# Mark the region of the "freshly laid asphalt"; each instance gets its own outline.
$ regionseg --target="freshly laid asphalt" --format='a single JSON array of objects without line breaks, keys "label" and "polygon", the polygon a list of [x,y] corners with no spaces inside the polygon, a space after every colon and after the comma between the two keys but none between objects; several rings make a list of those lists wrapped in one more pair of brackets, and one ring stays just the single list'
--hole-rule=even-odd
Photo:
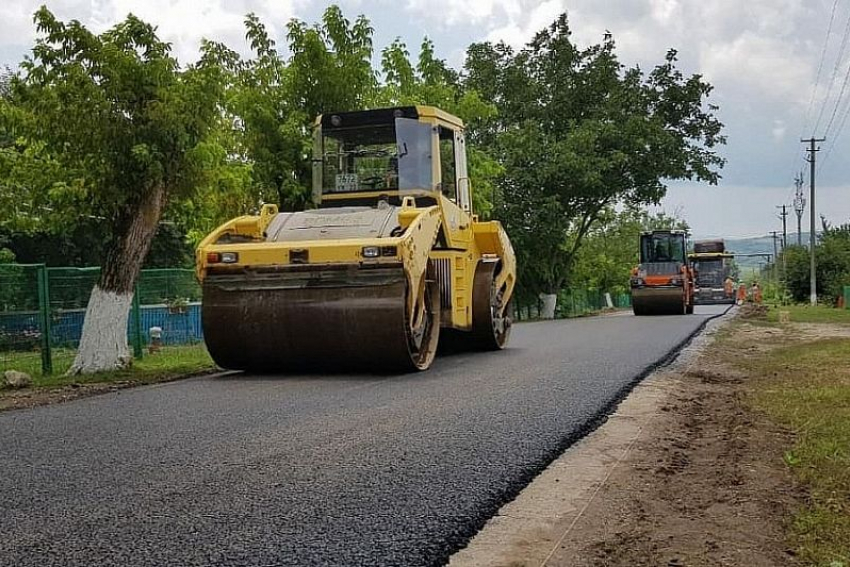
[{"label": "freshly laid asphalt", "polygon": [[429,372],[395,376],[251,376],[232,374],[131,389],[64,404],[0,413],[0,566],[294,565],[440,565],[566,447],[596,424],[648,368],[661,360],[724,307],[705,307],[692,316],[640,317],[623,315],[516,325],[508,350],[495,353],[468,353],[439,357]]}]

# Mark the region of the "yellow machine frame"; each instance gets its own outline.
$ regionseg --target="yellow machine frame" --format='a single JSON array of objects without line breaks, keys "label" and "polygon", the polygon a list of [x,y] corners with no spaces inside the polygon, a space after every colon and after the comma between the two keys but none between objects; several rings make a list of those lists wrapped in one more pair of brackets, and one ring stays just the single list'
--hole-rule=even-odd
[{"label": "yellow machine frame", "polygon": [[[480,222],[472,209],[471,187],[468,178],[463,124],[460,119],[433,107],[415,106],[417,121],[431,126],[432,174],[435,186],[414,190],[360,191],[342,194],[322,193],[320,173],[314,173],[314,204],[322,209],[335,206],[335,202],[392,199],[399,203],[398,224],[404,231],[398,236],[375,238],[318,239],[294,241],[266,241],[266,230],[278,214],[277,205],[265,204],[259,215],[239,217],[223,224],[204,239],[197,249],[197,276],[202,283],[209,273],[239,273],[247,268],[285,266],[292,264],[293,254],[305,253],[311,266],[356,265],[403,265],[411,290],[423,290],[426,278],[439,280],[441,294],[450,294],[441,300],[440,327],[469,331],[473,326],[475,276],[477,267],[483,263],[499,264],[499,269],[494,272],[495,288],[508,300],[513,294],[516,275],[515,255],[505,232],[497,221]],[[442,170],[438,128],[452,131],[454,137],[456,198],[449,198],[440,191]],[[407,299],[407,311],[411,321],[415,319],[423,301],[423,293],[410,293]],[[395,248],[396,254],[365,258],[363,250],[369,247]],[[320,151],[323,117],[319,116],[315,123],[316,152]],[[228,255],[237,260],[226,264],[217,260]]]}]

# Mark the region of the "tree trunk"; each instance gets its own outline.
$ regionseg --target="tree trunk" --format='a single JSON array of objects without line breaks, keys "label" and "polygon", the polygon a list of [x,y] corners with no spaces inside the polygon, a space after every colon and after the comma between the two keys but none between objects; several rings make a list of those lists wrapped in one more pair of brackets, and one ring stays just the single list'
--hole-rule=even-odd
[{"label": "tree trunk", "polygon": [[542,303],[542,308],[540,312],[540,319],[555,319],[555,313],[557,302],[557,293],[541,293],[539,296]]},{"label": "tree trunk", "polygon": [[165,201],[165,189],[157,185],[146,193],[139,202],[122,216],[115,228],[113,243],[106,255],[99,280],[92,292],[86,311],[79,348],[74,362],[67,374],[86,374],[127,368],[132,361],[127,341],[128,318],[136,282],[142,265],[157,229]]}]

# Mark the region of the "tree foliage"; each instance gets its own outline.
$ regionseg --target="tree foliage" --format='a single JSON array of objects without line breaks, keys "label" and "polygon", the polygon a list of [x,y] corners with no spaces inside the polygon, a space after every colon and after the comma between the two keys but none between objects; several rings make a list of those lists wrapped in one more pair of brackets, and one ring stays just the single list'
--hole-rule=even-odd
[{"label": "tree foliage", "polygon": [[473,44],[468,50],[465,85],[498,107],[498,115],[482,128],[481,138],[492,144],[505,172],[500,181],[496,213],[507,225],[519,251],[522,281],[535,292],[554,292],[567,282],[572,264],[590,229],[616,204],[637,207],[658,203],[666,192],[665,179],[692,179],[716,184],[723,161],[715,152],[716,146],[723,143],[722,126],[714,115],[716,108],[704,102],[712,88],[698,75],[686,78],[676,67],[676,51],[670,51],[663,62],[646,75],[638,68],[625,68],[617,59],[613,40],[581,49],[572,42],[566,15],[561,16],[518,53],[504,44]]},{"label": "tree foliage", "polygon": [[14,217],[4,217],[11,226],[31,232],[70,231],[84,222],[96,221],[102,228],[105,244],[100,278],[92,294],[86,321],[103,317],[100,309],[111,308],[109,319],[96,325],[85,324],[73,372],[89,372],[123,367],[130,362],[126,347],[126,318],[135,283],[168,204],[191,198],[198,187],[205,183],[215,155],[221,152],[209,135],[219,120],[225,78],[217,61],[205,56],[196,64],[182,69],[170,53],[170,45],[158,39],[155,28],[132,15],[101,34],[94,34],[78,21],[62,22],[43,6],[34,16],[38,37],[31,53],[14,78],[1,112],[4,131],[11,133],[15,142],[3,152],[3,199],[11,198],[18,204]]},{"label": "tree foliage", "polygon": [[[850,224],[835,226],[825,225],[823,231],[820,235],[815,247],[817,293],[823,301],[834,302],[843,294],[843,287],[850,284]],[[786,273],[786,284],[793,299],[799,302],[809,301],[810,287],[810,252],[808,248],[800,246],[788,246],[778,260],[778,264],[784,266]]]},{"label": "tree foliage", "polygon": [[17,145],[13,168],[9,175],[18,201],[29,206],[14,220],[44,229],[65,230],[76,225],[81,217],[100,219],[108,238],[102,284],[107,290],[128,291],[147,252],[166,203],[191,197],[196,187],[204,182],[213,149],[207,136],[217,119],[223,84],[223,76],[215,62],[205,59],[181,71],[167,44],[159,40],[153,27],[132,16],[98,36],[75,20],[64,24],[43,7],[35,16],[37,30],[42,34],[12,85],[11,100],[16,110]]}]

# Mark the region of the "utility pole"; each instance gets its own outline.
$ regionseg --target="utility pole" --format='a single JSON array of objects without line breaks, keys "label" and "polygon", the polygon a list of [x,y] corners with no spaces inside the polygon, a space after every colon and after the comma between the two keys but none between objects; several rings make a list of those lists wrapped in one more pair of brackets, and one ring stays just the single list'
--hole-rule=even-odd
[{"label": "utility pole", "polygon": [[815,218],[816,220],[815,193],[816,155],[820,148],[816,146],[817,143],[825,141],[825,138],[812,138],[806,139],[801,139],[801,142],[809,144],[809,148],[806,149],[809,155],[806,159],[810,165],[810,200],[809,204],[810,210],[810,301],[812,305],[817,305],[816,278],[816,261],[815,257],[816,233]]},{"label": "utility pole", "polygon": [[773,258],[773,277],[774,281],[778,281],[778,271],[777,267],[778,255],[778,248],[777,243],[778,235],[778,231],[771,231],[770,233],[772,237],[774,253]]},{"label": "utility pole", "polygon": [[787,206],[783,204],[783,205],[776,207],[781,208],[782,212],[778,216],[782,221],[783,227],[782,250],[784,251],[787,246],[787,231],[786,220],[788,215]]},{"label": "utility pole", "polygon": [[796,193],[793,205],[797,218],[797,245],[802,247],[801,230],[801,220],[805,209],[806,201],[803,192],[803,175],[801,171],[795,179]]}]

